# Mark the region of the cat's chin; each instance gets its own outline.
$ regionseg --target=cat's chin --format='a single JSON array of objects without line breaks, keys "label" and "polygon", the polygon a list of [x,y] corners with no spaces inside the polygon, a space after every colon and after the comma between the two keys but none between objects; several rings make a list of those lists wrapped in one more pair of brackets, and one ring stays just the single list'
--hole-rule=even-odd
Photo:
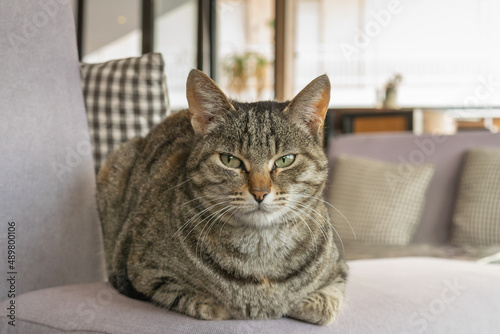
[{"label": "cat's chin", "polygon": [[239,224],[242,224],[246,226],[256,227],[260,228],[264,228],[274,226],[279,224],[281,219],[281,213],[275,212],[260,208],[254,210],[240,214],[237,218]]}]

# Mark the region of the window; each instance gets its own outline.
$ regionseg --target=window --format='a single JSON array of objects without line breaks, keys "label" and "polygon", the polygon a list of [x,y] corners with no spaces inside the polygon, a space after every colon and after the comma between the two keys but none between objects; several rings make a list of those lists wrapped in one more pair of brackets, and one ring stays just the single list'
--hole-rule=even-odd
[{"label": "window", "polygon": [[500,104],[500,48],[496,36],[500,28],[500,22],[496,17],[500,10],[500,2],[493,0],[400,0],[294,0],[295,39],[294,86],[295,93],[316,76],[326,72],[332,81],[332,106],[376,106],[378,92],[392,75],[399,73],[403,78],[399,91],[398,101],[401,106],[415,106],[448,107],[481,105],[486,107]]},{"label": "window", "polygon": [[141,5],[141,1],[137,0],[87,0],[85,3],[83,43],[83,51],[84,49],[83,61],[91,63],[97,63],[113,59],[137,56],[141,56],[141,25],[140,21]]},{"label": "window", "polygon": [[167,0],[157,1],[155,25],[155,52],[161,52],[165,61],[165,67],[171,107],[174,110],[187,107],[186,92],[186,81],[189,71],[196,67],[197,15],[197,0],[183,0],[177,1]]},{"label": "window", "polygon": [[[216,71],[205,69],[216,76],[216,81],[230,97],[244,101],[275,98],[275,80],[279,97],[291,97],[317,76],[324,73],[329,74],[333,89],[331,107],[376,107],[383,94],[383,87],[392,75],[399,74],[403,77],[397,100],[400,106],[429,107],[500,106],[500,44],[496,43],[496,32],[500,30],[500,21],[495,17],[500,11],[500,0],[285,0],[166,0],[150,1],[155,6],[154,39],[154,51],[163,53],[166,63],[167,80],[173,110],[186,107],[185,82],[189,70],[202,60],[203,66],[212,62],[206,58],[215,55]],[[83,61],[97,62],[141,54],[141,14],[144,0],[85,0]],[[203,24],[203,37],[198,37],[199,3],[216,4],[216,18],[210,15],[210,25]],[[279,44],[285,55],[275,67],[276,8],[280,7]],[[207,52],[207,32],[214,19],[216,30],[215,40],[210,33],[209,43],[212,48]],[[197,48],[202,38],[204,47],[200,52]],[[286,7],[285,15],[278,3]],[[287,27],[282,28],[283,16]]]},{"label": "window", "polygon": [[217,26],[218,34],[218,84],[229,97],[242,101],[250,101],[274,98],[274,31],[275,5],[274,0],[218,0],[218,22]]}]

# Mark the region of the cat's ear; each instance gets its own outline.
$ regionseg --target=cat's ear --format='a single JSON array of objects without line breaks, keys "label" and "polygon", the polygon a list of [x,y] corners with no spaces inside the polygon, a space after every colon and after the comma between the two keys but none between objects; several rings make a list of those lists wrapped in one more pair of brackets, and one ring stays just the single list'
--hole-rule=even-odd
[{"label": "cat's ear", "polygon": [[186,87],[191,123],[195,132],[203,135],[207,133],[211,123],[218,121],[217,118],[223,115],[229,110],[234,108],[226,96],[215,83],[214,81],[201,71],[194,69],[189,72],[189,74]]},{"label": "cat's ear", "polygon": [[284,113],[288,114],[292,121],[301,127],[306,127],[309,132],[313,135],[317,135],[319,130],[323,127],[330,99],[330,94],[331,86],[328,76],[325,74],[316,78],[301,91],[296,96],[289,104],[284,111]]}]

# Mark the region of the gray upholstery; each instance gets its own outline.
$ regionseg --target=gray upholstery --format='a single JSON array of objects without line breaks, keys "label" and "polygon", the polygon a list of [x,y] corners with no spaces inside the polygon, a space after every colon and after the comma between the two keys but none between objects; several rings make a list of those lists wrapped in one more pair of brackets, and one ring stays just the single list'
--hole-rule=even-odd
[{"label": "gray upholstery", "polygon": [[[469,262],[423,258],[401,258],[397,259],[363,260],[350,262],[351,271],[346,293],[346,303],[336,323],[328,327],[320,327],[289,319],[262,321],[200,321],[142,302],[124,297],[104,283],[60,287],[28,293],[18,298],[19,305],[23,305],[18,314],[17,332],[10,326],[0,325],[0,333],[44,334],[49,333],[115,333],[123,334],[212,333],[239,334],[268,333],[276,334],[331,333],[455,333],[497,333],[500,326],[500,289],[496,288],[500,279],[500,265],[483,266]],[[6,304],[0,305],[0,309],[5,309]]]},{"label": "gray upholstery", "polygon": [[[333,142],[328,151],[330,164],[333,165],[335,158],[341,154],[360,156],[390,162],[410,163],[414,165],[422,163],[434,163],[436,167],[434,176],[429,185],[426,202],[421,221],[415,233],[414,242],[443,244],[449,239],[453,213],[463,160],[468,149],[487,146],[494,147],[500,147],[500,134],[493,134],[481,132],[471,133],[462,133],[452,136],[435,136],[429,135],[415,136],[411,134],[399,134],[367,135],[359,136],[353,135],[341,137]],[[402,169],[395,177],[404,177],[406,171]]]},{"label": "gray upholstery", "polygon": [[95,181],[80,81],[72,9],[69,1],[18,1],[0,0],[0,150],[1,154],[0,173],[0,248],[0,300],[7,298],[7,282],[4,274],[7,270],[7,222],[16,221],[16,294],[47,287],[103,280],[103,266],[100,230],[94,197]]}]

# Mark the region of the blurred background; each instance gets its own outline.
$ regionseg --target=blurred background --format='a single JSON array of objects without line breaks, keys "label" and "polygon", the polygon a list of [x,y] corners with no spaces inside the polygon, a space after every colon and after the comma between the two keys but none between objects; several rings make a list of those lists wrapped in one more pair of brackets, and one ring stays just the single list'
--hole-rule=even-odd
[{"label": "blurred background", "polygon": [[189,69],[198,68],[209,74],[230,97],[242,101],[253,101],[259,99],[290,99],[316,76],[327,73],[333,83],[328,125],[338,133],[392,131],[451,133],[473,129],[497,131],[500,125],[500,46],[495,37],[500,28],[500,21],[496,17],[500,11],[500,1],[496,0],[104,0],[74,0],[81,61],[94,63],[152,52],[163,53],[171,105],[173,110],[187,107],[185,95],[185,83]]}]

